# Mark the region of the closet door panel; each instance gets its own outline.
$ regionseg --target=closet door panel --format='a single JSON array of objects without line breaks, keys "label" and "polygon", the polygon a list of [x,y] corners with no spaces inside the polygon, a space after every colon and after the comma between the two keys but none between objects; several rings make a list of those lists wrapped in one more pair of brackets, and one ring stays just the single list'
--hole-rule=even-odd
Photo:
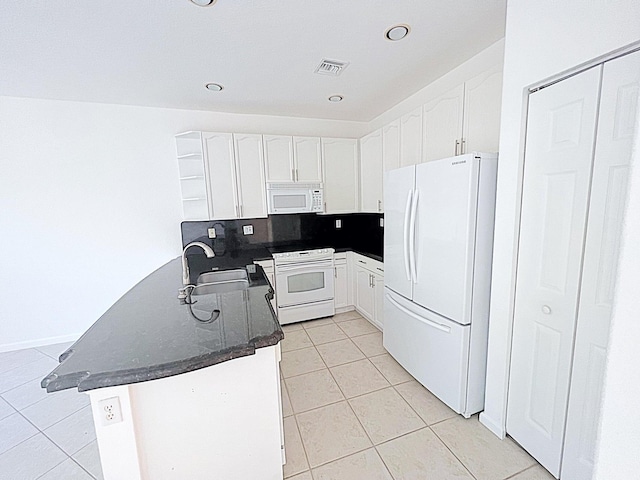
[{"label": "closet door panel", "polygon": [[590,479],[592,475],[602,392],[602,388],[611,314],[627,190],[629,164],[632,151],[635,124],[637,117],[638,93],[640,89],[640,51],[608,62],[604,66],[588,223],[586,236],[583,271],[576,338],[562,467],[562,479]]},{"label": "closet door panel", "polygon": [[562,450],[579,288],[584,233],[586,221],[601,69],[596,67],[530,95],[525,159],[512,350],[512,357],[506,431],[554,475],[559,475]]}]

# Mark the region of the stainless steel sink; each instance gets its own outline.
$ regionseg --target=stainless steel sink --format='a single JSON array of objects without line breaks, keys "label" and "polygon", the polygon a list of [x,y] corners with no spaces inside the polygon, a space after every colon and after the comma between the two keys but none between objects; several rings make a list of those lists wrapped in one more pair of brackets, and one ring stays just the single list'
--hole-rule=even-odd
[{"label": "stainless steel sink", "polygon": [[233,270],[227,270],[210,272],[206,272],[200,275],[196,282],[196,286],[192,289],[191,294],[195,296],[200,295],[216,293],[223,293],[247,289],[250,285],[246,269],[235,269]]},{"label": "stainless steel sink", "polygon": [[246,269],[234,269],[232,270],[226,270],[206,272],[201,274],[197,279],[196,284],[215,283],[231,281],[248,281],[248,275]]}]

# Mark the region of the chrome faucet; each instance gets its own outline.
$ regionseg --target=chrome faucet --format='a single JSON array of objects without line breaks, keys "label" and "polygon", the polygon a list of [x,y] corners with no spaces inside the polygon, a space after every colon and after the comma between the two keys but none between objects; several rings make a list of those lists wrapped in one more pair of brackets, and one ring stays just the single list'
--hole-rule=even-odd
[{"label": "chrome faucet", "polygon": [[182,267],[183,281],[183,285],[189,285],[189,269],[186,258],[186,253],[189,248],[193,246],[197,246],[203,249],[208,259],[215,256],[214,252],[212,248],[202,242],[196,241],[192,242],[185,246],[182,255]]}]

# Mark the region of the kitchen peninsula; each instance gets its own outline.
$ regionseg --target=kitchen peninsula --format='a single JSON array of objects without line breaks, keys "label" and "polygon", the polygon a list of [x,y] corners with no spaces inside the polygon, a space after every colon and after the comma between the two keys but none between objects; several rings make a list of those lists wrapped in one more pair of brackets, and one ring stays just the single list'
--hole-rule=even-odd
[{"label": "kitchen peninsula", "polygon": [[195,303],[183,304],[176,298],[181,284],[181,259],[177,258],[164,265],[137,284],[107,311],[77,342],[60,356],[61,364],[41,382],[49,393],[73,387],[89,393],[105,479],[172,479],[235,478],[281,479],[284,458],[279,374],[280,342],[284,335],[269,303],[274,293],[260,266],[246,266],[249,280],[248,289],[194,296]]}]

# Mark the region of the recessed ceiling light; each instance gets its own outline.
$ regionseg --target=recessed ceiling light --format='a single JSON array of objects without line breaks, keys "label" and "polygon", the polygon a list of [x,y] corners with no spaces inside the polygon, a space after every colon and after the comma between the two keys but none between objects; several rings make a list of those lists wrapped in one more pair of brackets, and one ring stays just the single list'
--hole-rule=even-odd
[{"label": "recessed ceiling light", "polygon": [[401,25],[396,25],[389,28],[385,33],[385,37],[392,41],[397,41],[402,39],[407,36],[410,31],[410,27],[408,25],[400,24]]},{"label": "recessed ceiling light", "polygon": [[329,97],[328,96],[328,100],[335,103],[340,102],[343,100],[343,96],[339,95],[333,95]]},{"label": "recessed ceiling light", "polygon": [[213,5],[216,1],[217,0],[189,0],[196,5],[204,7],[207,6]]},{"label": "recessed ceiling light", "polygon": [[215,83],[209,83],[204,86],[209,90],[218,92],[223,90],[224,87],[222,85]]}]

